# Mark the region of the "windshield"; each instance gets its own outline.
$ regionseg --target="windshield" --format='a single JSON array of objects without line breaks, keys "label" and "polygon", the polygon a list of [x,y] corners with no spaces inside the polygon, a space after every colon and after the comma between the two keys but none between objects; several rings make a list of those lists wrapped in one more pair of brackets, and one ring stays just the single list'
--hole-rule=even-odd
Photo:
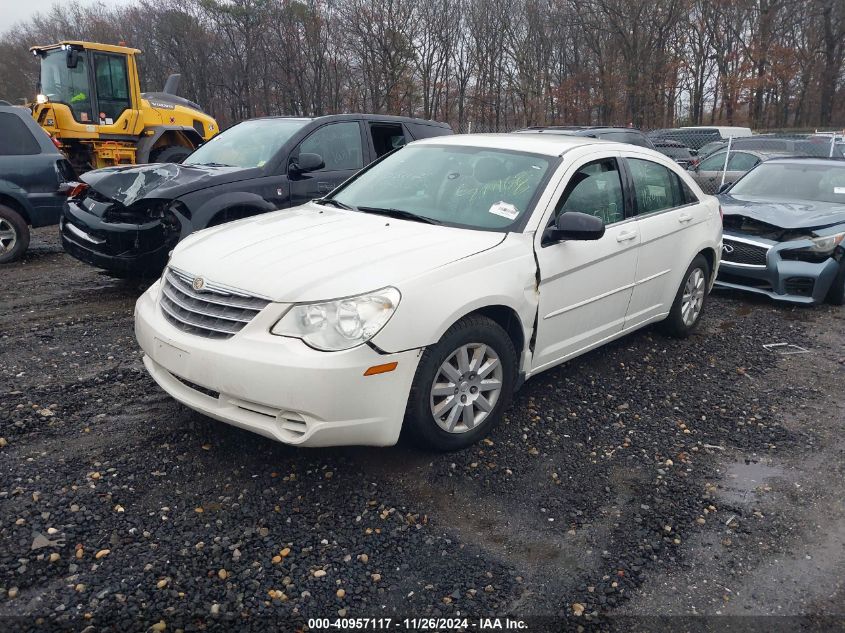
[{"label": "windshield", "polygon": [[761,165],[751,171],[731,188],[729,194],[773,199],[804,200],[822,202],[829,202],[845,204],[845,164],[829,165],[767,162]]},{"label": "windshield", "polygon": [[89,84],[87,58],[84,53],[80,53],[77,64],[75,68],[67,68],[67,51],[56,49],[45,53],[41,59],[40,92],[48,97],[50,102],[60,102],[68,105],[77,121],[85,123],[93,122],[91,97]]},{"label": "windshield", "polygon": [[184,165],[206,165],[229,166],[246,168],[263,167],[296,132],[308,123],[310,119],[293,119],[277,118],[275,119],[255,119],[238,124],[215,137],[199,148],[184,161]]},{"label": "windshield", "polygon": [[532,154],[495,149],[455,146],[411,145],[392,154],[348,184],[334,196],[335,200],[351,207],[373,208],[403,212],[449,225],[492,230],[506,230],[529,212],[555,159]]}]

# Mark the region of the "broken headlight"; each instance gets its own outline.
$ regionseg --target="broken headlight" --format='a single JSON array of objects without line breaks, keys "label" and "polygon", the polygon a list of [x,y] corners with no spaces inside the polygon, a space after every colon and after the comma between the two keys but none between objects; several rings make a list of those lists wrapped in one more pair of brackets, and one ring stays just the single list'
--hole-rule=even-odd
[{"label": "broken headlight", "polygon": [[845,237],[845,232],[827,236],[810,238],[814,245],[806,249],[813,252],[822,253],[831,253],[836,247],[840,245]]},{"label": "broken headlight", "polygon": [[376,291],[352,297],[323,302],[294,305],[271,329],[271,333],[278,335],[299,338],[311,347],[323,351],[339,351],[353,348],[370,340],[380,331],[393,315],[402,296],[396,288],[388,287]]}]

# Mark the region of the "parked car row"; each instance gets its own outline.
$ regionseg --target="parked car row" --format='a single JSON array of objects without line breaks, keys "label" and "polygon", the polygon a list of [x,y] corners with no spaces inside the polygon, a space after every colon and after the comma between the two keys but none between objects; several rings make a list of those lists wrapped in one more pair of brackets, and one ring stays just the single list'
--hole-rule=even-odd
[{"label": "parked car row", "polygon": [[[500,419],[514,390],[529,377],[657,321],[669,334],[685,337],[696,327],[712,286],[739,289],[797,303],[845,303],[845,161],[797,158],[762,150],[716,151],[698,164],[688,147],[670,138],[651,139],[637,129],[605,127],[534,127],[503,135],[452,135],[449,126],[419,119],[363,115],[304,118],[270,117],[246,121],[222,133],[190,155],[184,163],[113,167],[86,173],[77,184],[44,133],[39,137],[17,111],[15,120],[37,139],[39,161],[54,171],[49,192],[24,197],[32,208],[64,209],[59,227],[66,252],[116,275],[160,275],[137,302],[135,330],[148,372],[165,391],[187,406],[220,420],[293,445],[394,444],[402,431],[437,450],[457,450],[485,437]],[[726,182],[718,199],[703,192],[718,180]]]}]

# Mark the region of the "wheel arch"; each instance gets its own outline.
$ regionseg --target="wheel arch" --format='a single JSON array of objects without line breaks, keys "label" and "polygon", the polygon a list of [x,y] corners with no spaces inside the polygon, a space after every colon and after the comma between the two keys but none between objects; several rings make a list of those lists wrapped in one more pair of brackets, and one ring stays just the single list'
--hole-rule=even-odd
[{"label": "wheel arch", "polygon": [[31,226],[32,223],[30,210],[27,204],[19,198],[8,192],[9,191],[0,190],[0,204],[8,207],[20,214],[27,225]]},{"label": "wheel arch", "polygon": [[705,259],[708,265],[710,278],[709,280],[710,286],[715,280],[716,272],[715,268],[716,264],[716,253],[714,249],[710,247],[706,247],[697,253],[697,255],[702,255]]}]

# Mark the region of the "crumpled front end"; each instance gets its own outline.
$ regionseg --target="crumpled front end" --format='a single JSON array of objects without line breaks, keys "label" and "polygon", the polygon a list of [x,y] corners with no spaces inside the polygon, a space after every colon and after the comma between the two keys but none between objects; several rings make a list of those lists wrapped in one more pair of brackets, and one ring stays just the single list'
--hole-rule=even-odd
[{"label": "crumpled front end", "polygon": [[60,224],[62,243],[65,250],[74,257],[88,264],[120,274],[153,275],[160,273],[167,261],[168,254],[179,241],[185,224],[189,224],[189,212],[181,203],[168,200],[152,199],[141,199],[129,205],[108,198],[91,188],[79,196],[68,200]]},{"label": "crumpled front end", "polygon": [[726,227],[723,237],[723,253],[716,286],[761,294],[776,300],[807,304],[824,302],[840,270],[845,253],[841,245],[837,245],[828,252],[818,250],[817,241],[781,230],[781,234],[731,230]]}]

